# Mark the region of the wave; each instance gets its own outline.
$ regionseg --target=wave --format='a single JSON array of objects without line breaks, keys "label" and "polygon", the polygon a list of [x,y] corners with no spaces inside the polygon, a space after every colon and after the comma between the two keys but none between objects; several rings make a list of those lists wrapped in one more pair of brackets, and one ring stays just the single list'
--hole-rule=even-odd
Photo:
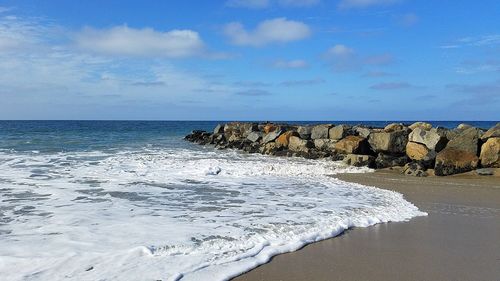
[{"label": "wave", "polygon": [[398,193],[341,181],[330,176],[345,172],[371,172],[365,168],[347,167],[340,163],[324,160],[308,160],[300,158],[283,158],[243,154],[232,151],[216,151],[209,149],[158,149],[147,148],[117,152],[17,153],[5,151],[0,152],[0,191],[3,205],[0,210],[0,272],[6,280],[56,280],[64,278],[78,280],[227,280],[266,262],[276,254],[297,250],[307,244],[335,236],[351,227],[364,227],[383,222],[404,221],[416,216],[425,215]]}]

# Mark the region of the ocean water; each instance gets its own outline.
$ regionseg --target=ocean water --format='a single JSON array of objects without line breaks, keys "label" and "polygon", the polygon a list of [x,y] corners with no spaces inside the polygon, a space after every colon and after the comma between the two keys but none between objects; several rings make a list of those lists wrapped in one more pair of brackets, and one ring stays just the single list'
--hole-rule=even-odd
[{"label": "ocean water", "polygon": [[348,167],[333,161],[251,155],[233,151],[220,151],[182,141],[182,137],[194,129],[212,129],[218,122],[60,121],[0,121],[0,280],[226,280],[266,262],[274,255],[295,250],[309,243],[335,236],[352,227],[366,227],[380,222],[405,221],[417,216],[425,215],[398,193],[341,181],[330,177],[336,173],[349,172],[367,173],[370,169]]}]

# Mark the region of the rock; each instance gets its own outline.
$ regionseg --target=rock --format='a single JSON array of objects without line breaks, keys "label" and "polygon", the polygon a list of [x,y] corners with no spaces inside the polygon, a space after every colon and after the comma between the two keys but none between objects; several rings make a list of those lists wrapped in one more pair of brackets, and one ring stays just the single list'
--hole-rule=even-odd
[{"label": "rock", "polygon": [[260,132],[252,132],[248,134],[247,139],[248,140],[252,142],[258,142],[262,137],[262,133]]},{"label": "rock", "polygon": [[246,138],[249,134],[253,132],[257,132],[259,131],[257,123],[243,123],[240,127],[240,132],[242,135],[242,136]]},{"label": "rock", "polygon": [[432,127],[432,125],[428,123],[424,122],[416,122],[412,124],[408,127],[412,130],[416,130],[414,129],[419,128],[425,130],[430,130]]},{"label": "rock", "polygon": [[457,129],[461,130],[470,129],[468,128],[472,128],[474,127],[468,124],[462,123],[458,125],[457,128]]},{"label": "rock", "polygon": [[445,134],[438,131],[441,129],[434,128],[429,130],[425,130],[420,127],[416,127],[410,134],[409,137],[409,141],[422,144],[426,146],[429,150],[435,150],[438,152],[442,150],[446,145],[448,141],[444,135]]},{"label": "rock", "polygon": [[409,158],[413,160],[417,160],[418,161],[424,159],[425,156],[429,153],[429,149],[424,145],[419,143],[413,142],[408,142],[406,146],[406,153]]},{"label": "rock", "polygon": [[347,154],[343,160],[344,163],[348,165],[359,167],[364,166],[372,167],[374,162],[374,157],[370,155],[369,155],[348,154]]},{"label": "rock", "polygon": [[482,135],[481,138],[483,140],[485,140],[489,138],[496,137],[500,137],[500,123],[498,123],[493,127],[491,128]]},{"label": "rock", "polygon": [[404,125],[400,123],[390,123],[392,124],[388,124],[384,129],[385,132],[391,132],[400,131],[405,129]]},{"label": "rock", "polygon": [[327,139],[328,138],[335,140],[339,140],[345,137],[348,133],[349,127],[345,125],[339,125],[329,129],[328,135]]},{"label": "rock", "polygon": [[366,138],[368,138],[371,132],[369,128],[357,126],[353,128],[353,131],[356,133],[360,136]]},{"label": "rock", "polygon": [[275,141],[280,135],[281,134],[281,130],[275,130],[273,131],[268,132],[270,133],[265,134],[262,141],[263,143],[267,143]]},{"label": "rock", "polygon": [[260,150],[262,154],[273,155],[276,151],[277,150],[276,145],[274,142],[269,142],[260,147]]},{"label": "rock", "polygon": [[403,169],[403,174],[413,176],[420,177],[424,177],[428,176],[428,173],[426,172],[424,167],[420,164],[415,162],[411,162],[406,164]]},{"label": "rock", "polygon": [[408,133],[405,131],[397,131],[395,132],[372,132],[369,137],[368,141],[373,151],[378,152],[388,152],[398,154],[405,154],[406,143],[408,142]]},{"label": "rock", "polygon": [[312,128],[311,133],[311,137],[313,140],[316,139],[326,139],[328,138],[329,130],[331,126],[332,125],[326,124],[322,124],[324,125],[317,125],[313,127]]},{"label": "rock", "polygon": [[310,139],[311,137],[312,127],[310,126],[298,126],[297,128],[297,132],[303,140],[304,139]]},{"label": "rock", "polygon": [[279,130],[279,126],[278,126],[274,124],[267,124],[263,126],[263,129],[262,129],[265,134]]},{"label": "rock", "polygon": [[214,134],[223,134],[224,132],[224,125],[222,124],[218,124],[214,129]]},{"label": "rock", "polygon": [[310,148],[311,148],[314,146],[312,142],[308,140],[304,140],[296,136],[291,136],[289,139],[288,149],[291,151],[298,152],[309,152]]},{"label": "rock", "polygon": [[369,147],[367,142],[365,138],[358,136],[348,136],[343,139],[339,141],[335,144],[335,151],[339,153],[350,154],[364,154],[369,152]]},{"label": "rock", "polygon": [[288,147],[289,143],[289,138],[292,136],[298,136],[298,133],[293,131],[287,131],[279,136],[275,141],[277,147],[279,148],[284,147],[284,148]]},{"label": "rock", "polygon": [[476,172],[478,175],[483,176],[491,176],[495,174],[495,170],[492,168],[483,168],[481,169],[477,169]]},{"label": "rock", "polygon": [[484,167],[495,167],[500,168],[500,137],[494,137],[490,138],[482,145],[481,150],[480,156],[481,164]]},{"label": "rock", "polygon": [[337,141],[330,139],[318,139],[314,140],[314,145],[316,149],[325,151],[330,152],[334,152],[335,150],[335,145],[337,142]]},{"label": "rock", "polygon": [[435,168],[435,174],[438,176],[443,176],[466,172],[473,170],[478,166],[479,159],[475,154],[468,151],[461,150],[454,148],[450,147],[446,147],[445,149],[438,153],[436,157]]},{"label": "rock", "polygon": [[478,144],[481,133],[479,129],[472,127],[466,129],[459,133],[452,139],[448,143],[445,148],[452,148],[458,150],[470,152],[471,154],[478,155]]},{"label": "rock", "polygon": [[429,150],[429,151],[423,158],[418,161],[417,162],[424,166],[426,168],[434,168],[435,164],[435,161],[437,154],[434,150]]},{"label": "rock", "polygon": [[405,155],[400,156],[396,155],[392,155],[383,153],[379,153],[376,158],[375,161],[375,166],[378,170],[379,169],[398,166],[404,166],[407,162],[408,164],[409,158]]}]

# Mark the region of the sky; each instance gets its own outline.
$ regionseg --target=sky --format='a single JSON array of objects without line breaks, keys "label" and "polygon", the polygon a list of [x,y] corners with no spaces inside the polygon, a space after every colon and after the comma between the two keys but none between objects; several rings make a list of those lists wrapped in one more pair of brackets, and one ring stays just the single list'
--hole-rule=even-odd
[{"label": "sky", "polygon": [[135,1],[114,0],[96,1],[53,1],[0,0],[0,119],[171,120],[478,120],[500,120],[500,0],[440,0],[436,1],[400,0],[296,0],[155,1],[151,0]]}]

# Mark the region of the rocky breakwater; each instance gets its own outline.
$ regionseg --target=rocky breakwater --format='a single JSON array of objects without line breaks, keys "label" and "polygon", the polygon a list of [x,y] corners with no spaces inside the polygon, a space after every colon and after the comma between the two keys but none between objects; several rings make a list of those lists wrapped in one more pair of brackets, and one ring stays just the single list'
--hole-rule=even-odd
[{"label": "rocky breakwater", "polygon": [[[377,169],[399,167],[402,173],[415,176],[425,176],[432,175],[443,176],[462,173],[482,168],[500,168],[500,123],[488,130],[477,128],[463,124],[454,129],[435,127],[427,123],[419,122],[409,125],[398,123],[389,124],[384,128],[377,128],[360,125],[354,126],[342,124],[325,124],[306,126],[272,123],[231,122],[217,125],[213,132],[195,131],[185,137],[186,140],[203,145],[212,145],[220,149],[236,149],[251,153],[257,153],[280,156],[292,156],[303,157],[312,159],[327,158],[337,161],[342,160],[348,165],[359,166],[366,166]],[[492,173],[490,169],[481,169],[479,174],[487,174]]]}]

